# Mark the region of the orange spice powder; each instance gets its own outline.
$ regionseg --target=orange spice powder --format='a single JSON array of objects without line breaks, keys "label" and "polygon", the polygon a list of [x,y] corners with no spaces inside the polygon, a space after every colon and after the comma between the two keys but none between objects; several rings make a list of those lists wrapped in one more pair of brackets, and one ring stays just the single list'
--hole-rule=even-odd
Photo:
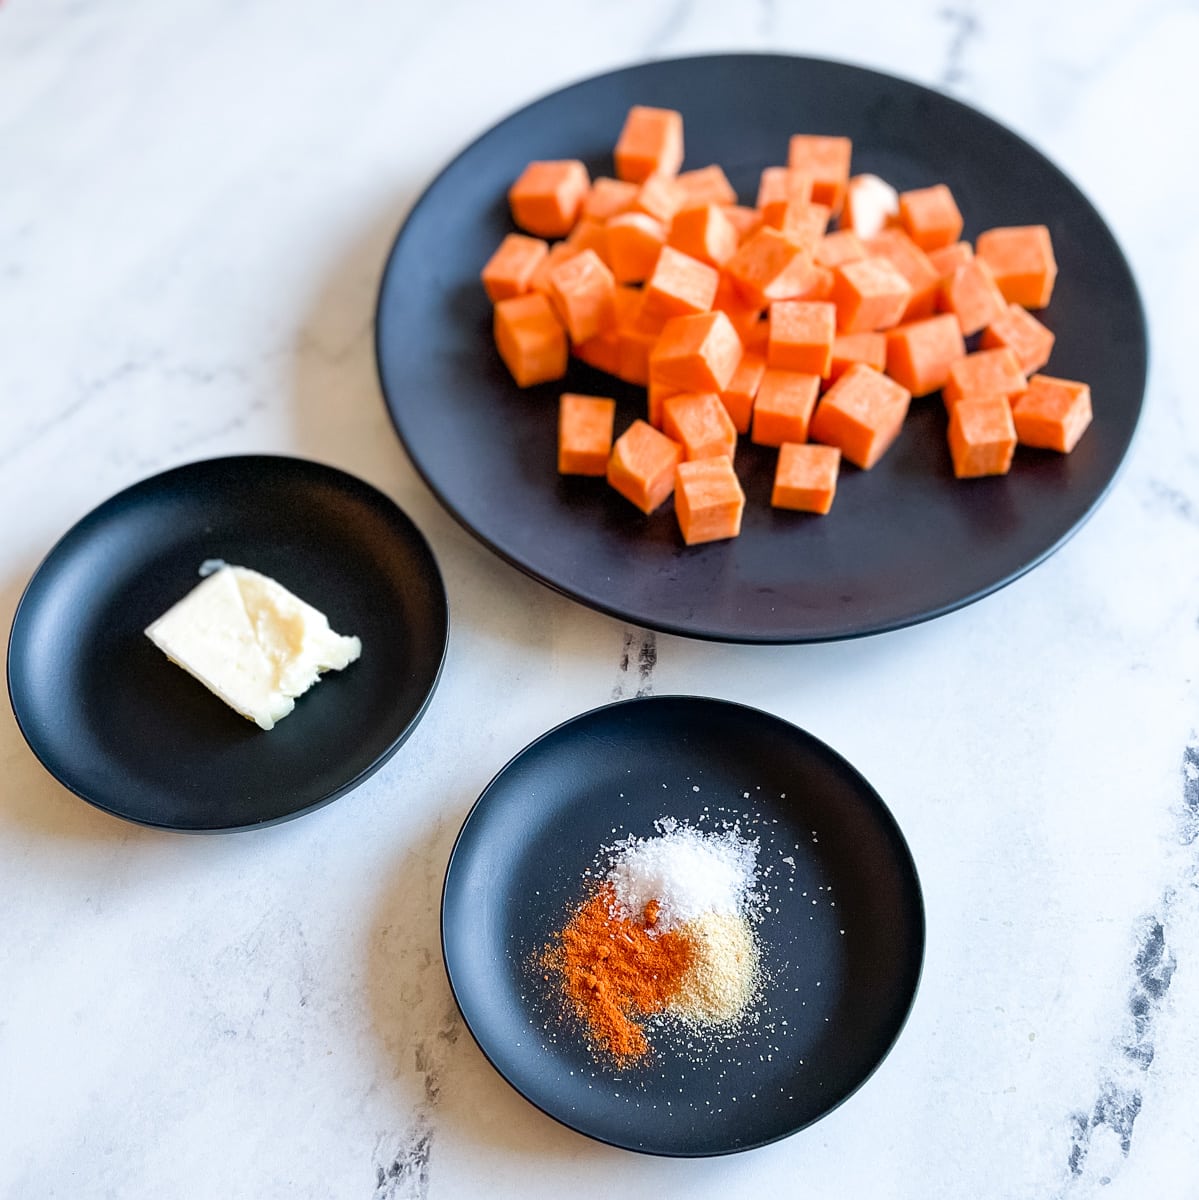
[{"label": "orange spice powder", "polygon": [[561,973],[564,991],[597,1044],[619,1060],[634,1060],[645,1054],[649,1046],[639,1019],[660,1011],[680,993],[682,980],[696,956],[693,941],[682,932],[668,931],[650,935],[659,907],[651,900],[640,922],[613,915],[615,899],[611,884],[605,884],[581,907],[542,958],[545,966]]}]

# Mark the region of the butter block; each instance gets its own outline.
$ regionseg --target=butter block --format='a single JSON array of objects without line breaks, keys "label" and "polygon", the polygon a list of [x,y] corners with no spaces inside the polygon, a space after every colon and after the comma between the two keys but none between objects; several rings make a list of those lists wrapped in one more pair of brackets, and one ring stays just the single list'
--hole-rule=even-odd
[{"label": "butter block", "polygon": [[270,578],[246,567],[223,565],[145,629],[146,636],[171,659],[231,707],[266,730],[293,711],[295,699],[317,682],[323,671],[343,669],[361,656],[360,639],[333,632],[325,615]]}]

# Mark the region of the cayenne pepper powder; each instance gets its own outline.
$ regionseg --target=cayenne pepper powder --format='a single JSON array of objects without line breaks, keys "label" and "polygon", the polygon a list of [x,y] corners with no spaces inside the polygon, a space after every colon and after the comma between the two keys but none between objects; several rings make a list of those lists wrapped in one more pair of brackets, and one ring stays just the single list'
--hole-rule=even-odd
[{"label": "cayenne pepper powder", "polygon": [[682,982],[696,955],[694,941],[681,931],[650,932],[657,918],[658,904],[651,900],[646,906],[642,923],[616,915],[616,897],[611,883],[605,883],[577,912],[559,936],[559,944],[546,950],[545,965],[562,973],[564,991],[597,1044],[620,1060],[635,1060],[647,1052],[649,1045],[639,1018],[661,1011],[680,993]]}]

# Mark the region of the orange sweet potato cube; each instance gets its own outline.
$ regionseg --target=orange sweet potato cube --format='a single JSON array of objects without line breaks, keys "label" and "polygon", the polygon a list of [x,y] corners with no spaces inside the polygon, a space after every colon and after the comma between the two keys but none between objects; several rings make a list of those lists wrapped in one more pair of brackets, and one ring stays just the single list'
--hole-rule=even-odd
[{"label": "orange sweet potato cube", "polygon": [[841,452],[837,447],[815,444],[784,443],[780,448],[772,490],[771,505],[776,507],[822,514],[829,513],[835,495]]},{"label": "orange sweet potato cube", "polygon": [[764,225],[742,243],[724,266],[724,271],[749,303],[763,309],[774,300],[795,298],[808,292],[821,268],[817,267],[809,254],[777,230]]},{"label": "orange sweet potato cube", "polygon": [[652,272],[666,237],[665,227],[660,221],[641,212],[624,212],[611,218],[606,222],[607,244],[607,260],[617,283],[638,283],[644,281]]},{"label": "orange sweet potato cube", "polygon": [[739,536],[745,501],[745,495],[729,458],[708,458],[683,462],[677,467],[675,487],[675,510],[683,538],[688,546]]},{"label": "orange sweet potato cube", "polygon": [[702,262],[719,267],[736,251],[739,241],[736,230],[720,206],[708,203],[683,208],[676,212],[670,224],[667,243],[684,253]]},{"label": "orange sweet potato cube", "polygon": [[647,419],[652,426],[658,429],[663,429],[664,417],[663,410],[665,401],[674,396],[681,394],[678,390],[669,385],[656,382],[651,379],[647,386]]},{"label": "orange sweet potato cube", "polygon": [[678,391],[720,392],[727,386],[742,355],[742,344],[728,316],[720,310],[670,319],[664,327],[650,355],[650,378],[657,383],[673,387]]},{"label": "orange sweet potato cube", "polygon": [[531,289],[531,282],[536,269],[548,255],[548,244],[543,240],[513,233],[506,236],[483,268],[481,278],[489,298],[494,302],[523,294]]},{"label": "orange sweet potato cube", "polygon": [[961,399],[985,396],[1002,396],[1010,398],[1024,391],[1028,384],[1013,353],[1005,348],[990,350],[980,350],[957,360],[950,365],[948,377],[942,389],[942,397],[948,409]]},{"label": "orange sweet potato cube", "polygon": [[684,197],[684,203],[687,207],[709,204],[714,204],[719,206],[736,204],[737,195],[721,166],[714,164],[706,167],[680,172],[675,179]]},{"label": "orange sweet potato cube", "polygon": [[813,251],[815,262],[830,269],[847,263],[861,261],[869,256],[861,239],[851,230],[843,229],[824,235]]},{"label": "orange sweet potato cube", "polygon": [[559,405],[558,469],[560,474],[574,474],[604,477],[611,452],[616,404],[614,399],[569,393],[562,393]]},{"label": "orange sweet potato cube", "polygon": [[567,259],[551,269],[549,280],[549,298],[573,343],[582,343],[615,325],[615,281],[612,273],[593,250],[587,249]]},{"label": "orange sweet potato cube", "polygon": [[975,253],[990,267],[999,288],[1006,300],[1030,308],[1042,308],[1049,304],[1057,274],[1057,267],[1048,228],[1043,225],[994,228],[981,233],[976,240]]},{"label": "orange sweet potato cube", "polygon": [[1007,304],[1002,312],[998,314],[982,332],[979,344],[983,349],[1006,348],[1013,352],[1023,372],[1027,375],[1033,374],[1048,362],[1055,340],[1055,334],[1019,304]]},{"label": "orange sweet potato cube", "polygon": [[768,331],[767,362],[769,366],[826,377],[830,368],[833,342],[835,338],[837,310],[829,301],[776,301],[770,305],[768,316]]},{"label": "orange sweet potato cube", "polygon": [[627,383],[640,384],[643,388],[649,379],[649,351],[657,339],[655,335],[641,332],[637,323],[641,313],[641,289],[618,283],[613,305],[616,316],[616,326],[600,337],[612,336],[616,346],[616,362],[612,368],[603,368]]},{"label": "orange sweet potato cube", "polygon": [[929,260],[940,275],[942,285],[959,267],[968,262],[974,257],[972,245],[968,242],[958,241],[948,245],[928,252],[927,256]]},{"label": "orange sweet potato cube", "polygon": [[619,333],[616,327],[611,327],[583,342],[575,344],[570,349],[575,357],[593,367],[613,375],[618,375],[620,366]]},{"label": "orange sweet potato cube", "polygon": [[918,247],[927,252],[946,247],[958,240],[965,223],[949,187],[942,183],[933,186],[904,192],[899,195],[899,219],[905,230]]},{"label": "orange sweet potato cube", "polygon": [[608,266],[607,236],[606,223],[592,218],[580,217],[566,239],[567,244],[579,253],[586,249],[592,249],[604,263]]},{"label": "orange sweet potato cube", "polygon": [[835,306],[838,330],[844,333],[872,332],[892,327],[899,322],[909,303],[911,288],[906,278],[890,260],[881,256],[873,256],[858,261],[845,263],[833,270],[832,301]]},{"label": "orange sweet potato cube", "polygon": [[641,305],[641,295],[639,289],[625,285],[618,285],[615,290],[614,299],[615,324],[587,341],[575,345],[572,349],[576,357],[599,369],[622,378],[622,347],[626,330],[635,319]]},{"label": "orange sweet potato cube", "polygon": [[664,227],[668,227],[677,211],[684,205],[685,198],[675,179],[659,175],[651,175],[639,188],[631,211],[638,211],[650,216],[661,222]]},{"label": "orange sweet potato cube", "polygon": [[845,371],[823,396],[812,418],[809,432],[813,440],[838,447],[844,458],[865,470],[873,467],[898,436],[906,416],[911,394],[890,378],[863,364],[856,364]]},{"label": "orange sweet potato cube", "polygon": [[762,376],[753,406],[751,440],[760,445],[778,446],[786,442],[803,442],[807,440],[811,418],[819,395],[820,377],[814,374],[767,367]]},{"label": "orange sweet potato cube", "polygon": [[577,160],[531,161],[508,192],[511,214],[516,224],[528,233],[544,238],[564,237],[573,228],[590,187],[589,174],[584,164]]},{"label": "orange sweet potato cube", "polygon": [[574,256],[577,252],[576,248],[566,241],[558,241],[549,246],[549,250],[535,269],[530,279],[529,290],[543,293],[549,298],[550,288],[549,277],[552,270],[561,263]]},{"label": "orange sweet potato cube", "polygon": [[964,337],[981,331],[1005,310],[1006,303],[986,262],[981,259],[970,259],[958,267],[940,286],[939,307],[956,315]]},{"label": "orange sweet potato cube", "polygon": [[706,458],[724,456],[731,459],[735,453],[737,434],[728,413],[716,393],[681,393],[668,396],[662,401],[662,432],[682,446],[684,461]]},{"label": "orange sweet potato cube", "polygon": [[642,182],[652,175],[674,176],[678,172],[684,157],[683,120],[681,113],[671,110],[638,105],[629,110],[614,150],[616,173],[620,180]]},{"label": "orange sweet potato cube", "polygon": [[737,233],[739,244],[759,228],[762,222],[760,213],[754,208],[735,204],[723,206],[723,211]]},{"label": "orange sweet potato cube", "polygon": [[764,319],[758,321],[742,335],[743,344],[746,352],[760,353],[764,358],[768,347],[769,321]]},{"label": "orange sweet potato cube", "polygon": [[596,177],[591,184],[590,189],[581,206],[581,217],[589,217],[595,220],[606,221],[612,217],[627,211],[633,206],[638,190],[636,183],[604,177]]},{"label": "orange sweet potato cube", "polygon": [[794,298],[798,299],[832,301],[834,278],[834,271],[813,262],[811,285]]},{"label": "orange sweet potato cube", "polygon": [[645,286],[640,325],[648,332],[658,332],[669,318],[712,310],[719,281],[718,270],[667,245],[662,248],[654,268]]},{"label": "orange sweet potato cube", "polygon": [[719,280],[716,295],[713,301],[713,309],[724,312],[728,316],[739,336],[744,341],[760,323],[762,311],[758,305],[746,299],[729,277],[722,272]]},{"label": "orange sweet potato cube", "polygon": [[900,227],[888,227],[872,237],[864,239],[869,254],[887,258],[905,278],[911,289],[911,294],[900,320],[906,322],[933,315],[939,294],[940,274],[925,252],[918,247]]},{"label": "orange sweet potato cube", "polygon": [[653,511],[672,493],[676,469],[682,457],[682,447],[643,420],[635,420],[614,444],[607,468],[607,479],[610,485],[637,507],[647,514]]},{"label": "orange sweet potato cube", "polygon": [[852,143],[848,137],[795,134],[789,140],[788,167],[809,174],[813,181],[812,198],[815,202],[828,205],[835,216],[842,210],[850,173]]},{"label": "orange sweet potato cube", "polygon": [[766,370],[766,362],[763,355],[752,352],[744,352],[734,373],[727,386],[720,394],[721,401],[729,415],[738,434],[747,434],[750,430],[753,408],[760,384]]},{"label": "orange sweet potato cube", "polygon": [[1016,396],[1011,406],[1017,438],[1020,444],[1070,453],[1093,419],[1090,389],[1085,383],[1036,374],[1029,381],[1027,390]]},{"label": "orange sweet potato cube", "polygon": [[501,357],[519,387],[524,387],[561,378],[566,373],[568,357],[566,332],[546,297],[537,291],[498,302],[495,306],[493,316],[494,339]]},{"label": "orange sweet potato cube", "polygon": [[948,380],[951,365],[966,356],[966,347],[957,318],[952,314],[941,314],[909,322],[896,327],[886,334],[886,373],[915,397],[921,397],[942,389]]},{"label": "orange sweet potato cube", "polygon": [[776,227],[792,242],[813,255],[826,233],[831,213],[829,206],[811,202],[788,201],[779,211],[777,221],[764,220],[764,224]]},{"label": "orange sweet potato cube", "polygon": [[864,363],[881,372],[886,367],[887,335],[881,332],[867,332],[855,334],[840,334],[834,340],[829,370],[826,382],[832,383],[851,366],[856,363]]},{"label": "orange sweet potato cube", "polygon": [[1017,439],[1011,407],[1004,396],[988,396],[961,400],[951,410],[948,429],[948,438],[954,473],[958,479],[1005,474],[1009,471]]},{"label": "orange sweet potato cube", "polygon": [[812,202],[813,177],[805,172],[780,166],[769,166],[761,172],[756,204],[760,220],[776,228],[781,226],[783,212],[788,203],[808,204]]}]

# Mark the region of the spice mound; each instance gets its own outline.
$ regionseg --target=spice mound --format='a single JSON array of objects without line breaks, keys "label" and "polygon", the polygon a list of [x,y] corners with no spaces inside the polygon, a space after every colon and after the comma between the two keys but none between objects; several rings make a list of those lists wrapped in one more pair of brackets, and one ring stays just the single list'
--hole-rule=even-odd
[{"label": "spice mound", "polygon": [[678,1020],[694,1033],[730,1025],[745,1013],[759,982],[759,952],[750,919],[755,901],[756,841],[743,840],[733,831],[709,834],[664,818],[658,836],[621,842],[609,852],[609,865],[599,884],[540,955],[546,977],[560,983],[563,994],[584,1025],[594,1047],[622,1064],[640,1059],[650,1051],[650,1019]]}]

